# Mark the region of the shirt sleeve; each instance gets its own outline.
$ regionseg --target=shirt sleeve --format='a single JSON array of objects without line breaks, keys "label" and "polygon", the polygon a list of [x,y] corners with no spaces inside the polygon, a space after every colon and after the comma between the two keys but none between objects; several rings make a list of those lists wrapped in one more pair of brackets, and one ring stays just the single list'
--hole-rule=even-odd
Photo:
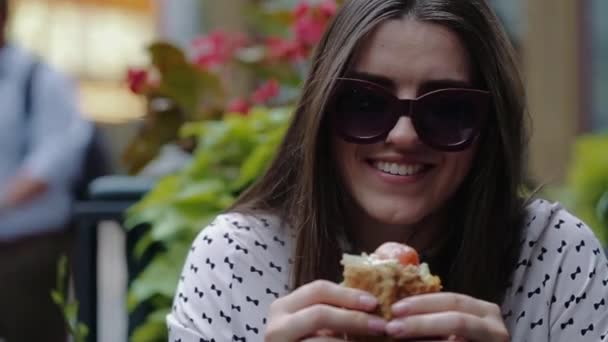
[{"label": "shirt sleeve", "polygon": [[564,253],[557,271],[557,279],[555,286],[554,295],[551,299],[550,322],[550,342],[568,342],[573,341],[586,342],[597,341],[608,342],[608,263],[602,247],[592,231],[579,220],[563,210],[554,219],[549,229],[563,229],[565,233],[559,241],[555,241],[555,248]]},{"label": "shirt sleeve", "polygon": [[92,124],[83,119],[77,105],[74,90],[67,77],[41,64],[38,70],[33,83],[34,88],[32,92],[32,111],[27,133],[28,149],[22,169],[34,177],[41,179],[52,185],[69,186],[76,175],[81,166],[86,146],[92,135]]},{"label": "shirt sleeve", "polygon": [[259,232],[265,228],[251,225],[253,218],[248,219],[236,214],[219,215],[215,221],[203,230],[195,240],[186,259],[175,295],[172,311],[167,317],[170,341],[262,341],[268,306],[284,292],[279,290],[283,282],[282,273],[284,266],[272,261],[269,256],[284,247]]}]

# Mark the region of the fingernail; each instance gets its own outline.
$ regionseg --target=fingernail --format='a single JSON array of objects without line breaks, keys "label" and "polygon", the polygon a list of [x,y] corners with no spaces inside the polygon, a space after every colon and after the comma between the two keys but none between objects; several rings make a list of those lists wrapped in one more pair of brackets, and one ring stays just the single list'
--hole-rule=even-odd
[{"label": "fingernail", "polygon": [[368,327],[372,330],[378,332],[384,332],[387,324],[385,320],[378,318],[371,318],[368,322]]},{"label": "fingernail", "polygon": [[378,303],[376,298],[370,295],[362,295],[359,297],[359,301],[364,307],[368,308],[372,308],[376,306],[377,304]]},{"label": "fingernail", "polygon": [[406,303],[401,302],[392,306],[392,313],[395,315],[401,315],[407,312],[408,308],[408,304]]},{"label": "fingernail", "polygon": [[393,322],[389,322],[386,326],[386,332],[390,335],[394,335],[398,334],[403,331],[403,326],[402,324],[398,322],[392,321]]}]

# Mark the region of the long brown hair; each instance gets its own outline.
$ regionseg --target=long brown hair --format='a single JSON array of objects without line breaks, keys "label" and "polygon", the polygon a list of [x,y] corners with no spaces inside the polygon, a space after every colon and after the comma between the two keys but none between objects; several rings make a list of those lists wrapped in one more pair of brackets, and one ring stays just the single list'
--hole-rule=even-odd
[{"label": "long brown hair", "polygon": [[290,126],[274,160],[266,174],[241,196],[231,210],[263,209],[278,215],[297,232],[293,281],[295,287],[317,279],[337,280],[340,272],[338,236],[345,227],[344,202],[331,154],[330,133],[324,118],[324,109],[336,78],[343,74],[362,40],[379,24],[390,19],[410,18],[442,25],[456,33],[469,51],[476,78],[492,94],[494,107],[480,140],[470,173],[448,205],[451,225],[445,232],[450,235],[450,243],[441,250],[438,257],[430,261],[432,269],[441,275],[446,290],[467,294],[497,303],[501,302],[519,252],[519,243],[524,217],[524,201],[518,193],[524,180],[526,135],[525,128],[526,109],[524,93],[513,50],[495,15],[484,0],[347,0],[330,25],[314,53],[310,70]]}]

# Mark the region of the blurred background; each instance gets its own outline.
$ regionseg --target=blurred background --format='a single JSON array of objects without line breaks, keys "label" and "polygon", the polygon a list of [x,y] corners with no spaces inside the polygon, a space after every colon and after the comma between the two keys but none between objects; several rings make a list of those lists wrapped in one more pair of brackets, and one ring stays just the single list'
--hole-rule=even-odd
[{"label": "blurred background", "polygon": [[[72,263],[76,281],[68,297],[80,301],[80,310],[69,314],[89,326],[89,340],[110,341],[147,341],[166,340],[163,321],[188,244],[204,223],[227,205],[263,170],[273,151],[306,68],[306,59],[314,43],[316,25],[322,27],[332,15],[331,8],[321,6],[322,1],[311,1],[304,10],[299,0],[12,0],[8,28],[9,40],[35,54],[76,81],[80,111],[97,127],[111,170],[89,188],[89,194],[75,204],[74,223],[78,244],[75,253],[80,263]],[[608,236],[608,25],[608,2],[603,0],[491,0],[518,51],[525,80],[533,126],[530,159],[531,184],[544,185],[543,195],[559,201],[587,221],[605,243]],[[210,125],[210,120],[221,120],[221,127]],[[263,136],[278,137],[268,141]],[[247,115],[224,115],[228,112]]]}]

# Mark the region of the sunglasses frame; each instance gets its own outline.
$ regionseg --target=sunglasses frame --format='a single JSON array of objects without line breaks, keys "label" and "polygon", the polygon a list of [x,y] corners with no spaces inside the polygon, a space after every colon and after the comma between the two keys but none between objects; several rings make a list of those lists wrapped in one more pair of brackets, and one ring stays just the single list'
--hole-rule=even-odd
[{"label": "sunglasses frame", "polygon": [[[469,147],[478,137],[485,123],[491,104],[491,93],[485,90],[469,88],[444,88],[425,93],[413,99],[398,99],[391,91],[380,85],[366,80],[351,78],[337,78],[328,106],[328,111],[330,115],[333,129],[337,135],[348,142],[359,144],[371,144],[386,140],[386,138],[402,116],[409,117],[416,133],[423,143],[435,149],[443,151],[461,151]],[[419,116],[424,115],[424,111],[419,111],[415,108],[431,98],[439,94],[456,93],[474,98],[471,103],[478,109],[474,113],[474,124],[471,128],[473,134],[461,141],[448,144],[439,144],[434,141],[420,127]],[[387,109],[392,120],[392,125],[387,124],[387,129],[378,134],[367,137],[360,137],[354,136],[342,130],[337,108],[337,100],[334,96],[344,87],[353,86],[353,83],[383,97],[387,102]]]}]

